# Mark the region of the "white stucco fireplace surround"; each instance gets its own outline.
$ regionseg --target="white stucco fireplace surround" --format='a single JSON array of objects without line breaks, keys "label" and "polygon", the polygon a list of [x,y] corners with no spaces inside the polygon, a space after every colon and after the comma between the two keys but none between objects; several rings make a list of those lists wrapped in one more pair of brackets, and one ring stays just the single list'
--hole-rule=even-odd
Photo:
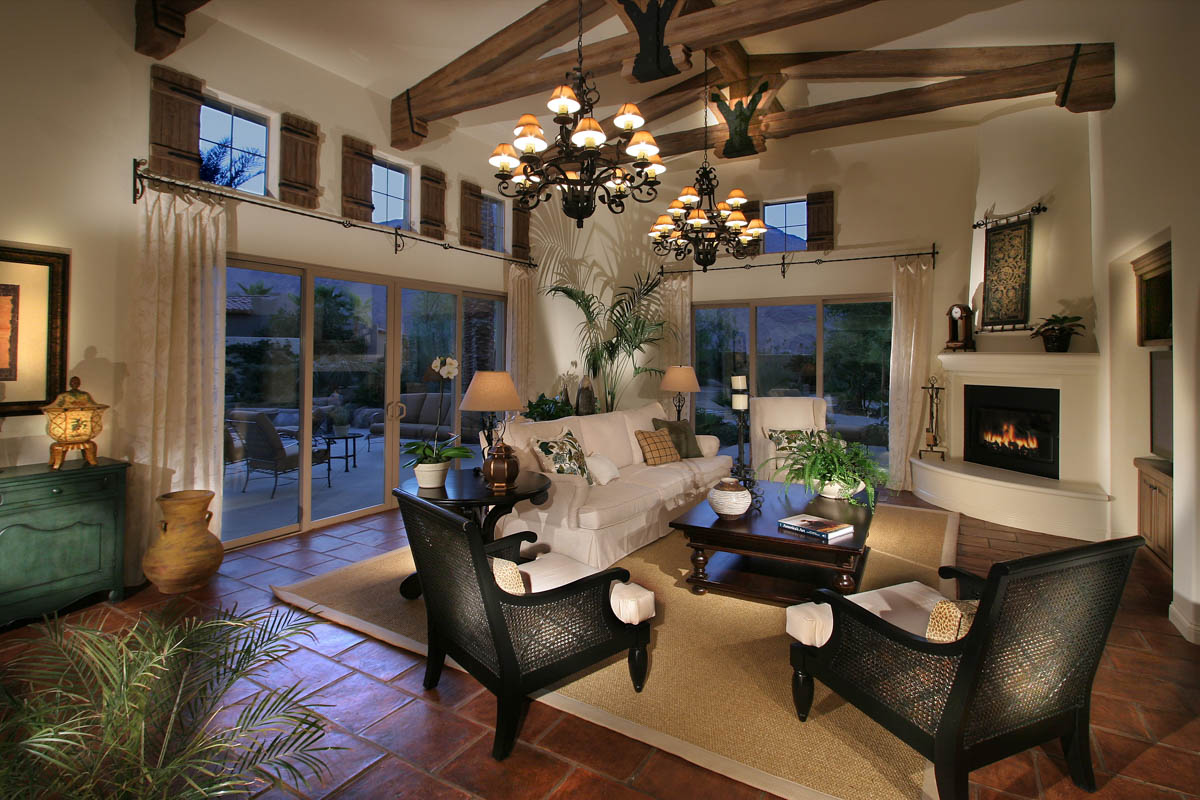
[{"label": "white stucco fireplace surround", "polygon": [[[1102,468],[1096,434],[1099,354],[1092,353],[944,353],[938,356],[947,380],[943,398],[940,431],[949,449],[945,462],[929,457],[911,459],[915,495],[935,505],[994,523],[1088,541],[1100,541],[1110,537],[1110,496],[1101,488]],[[1058,480],[963,461],[964,385],[986,385],[1059,389],[1060,411]]]}]

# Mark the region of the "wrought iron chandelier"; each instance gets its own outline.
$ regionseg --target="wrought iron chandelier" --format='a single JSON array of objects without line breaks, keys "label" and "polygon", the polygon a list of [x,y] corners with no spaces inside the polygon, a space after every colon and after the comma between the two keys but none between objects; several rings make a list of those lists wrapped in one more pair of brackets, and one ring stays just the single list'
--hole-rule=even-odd
[{"label": "wrought iron chandelier", "polygon": [[[593,73],[583,70],[583,4],[580,0],[578,13],[577,64],[566,76],[568,82],[555,88],[547,105],[555,115],[552,122],[560,128],[551,148],[535,115],[523,114],[514,129],[514,142],[497,145],[488,162],[497,169],[498,191],[505,197],[514,198],[519,206],[530,209],[553,199],[552,186],[560,191],[563,212],[581,228],[600,202],[616,215],[624,211],[626,198],[643,204],[657,199],[658,176],[666,170],[652,135],[640,129],[645,121],[635,103],[623,103],[613,121],[619,130],[612,145],[592,113],[599,100]],[[628,169],[620,166],[621,152],[634,158]]]},{"label": "wrought iron chandelier", "polygon": [[[753,244],[765,234],[766,227],[760,218],[747,220],[740,208],[749,200],[741,189],[733,189],[724,202],[717,202],[715,196],[719,182],[715,169],[708,163],[708,86],[706,81],[702,105],[704,109],[704,158],[697,171],[695,185],[685,187],[677,199],[670,203],[666,214],[659,215],[649,233],[655,253],[662,256],[674,254],[675,259],[681,261],[692,255],[696,264],[704,271],[715,262],[721,249],[739,260],[755,254]],[[705,75],[709,70],[705,53]]]}]

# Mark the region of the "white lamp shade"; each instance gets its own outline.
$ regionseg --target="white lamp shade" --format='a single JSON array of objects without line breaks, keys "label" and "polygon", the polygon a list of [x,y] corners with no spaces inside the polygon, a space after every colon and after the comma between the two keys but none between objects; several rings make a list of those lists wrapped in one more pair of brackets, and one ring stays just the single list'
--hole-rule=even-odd
[{"label": "white lamp shade", "polygon": [[666,370],[659,389],[665,392],[680,392],[685,393],[698,392],[700,388],[693,367],[689,366],[670,366]]},{"label": "white lamp shade", "polygon": [[733,394],[731,398],[733,410],[748,410],[748,402],[749,396],[746,394]]},{"label": "white lamp shade", "polygon": [[731,377],[731,389],[738,391],[746,391],[748,388],[748,383],[747,376],[743,375],[735,375]]},{"label": "white lamp shade", "polygon": [[518,396],[511,376],[506,371],[476,371],[459,408],[466,411],[484,411],[488,412],[518,410],[524,407]]}]

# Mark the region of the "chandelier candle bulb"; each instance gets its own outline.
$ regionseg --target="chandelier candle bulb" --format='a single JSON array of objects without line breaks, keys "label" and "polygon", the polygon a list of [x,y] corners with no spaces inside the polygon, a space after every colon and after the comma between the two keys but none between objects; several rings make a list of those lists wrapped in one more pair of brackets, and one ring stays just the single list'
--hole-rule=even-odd
[{"label": "chandelier candle bulb", "polygon": [[678,199],[671,202],[668,207],[668,214],[675,218],[679,218],[686,214],[686,209],[683,203]]},{"label": "chandelier candle bulb", "polygon": [[652,135],[647,131],[642,130],[635,133],[631,139],[629,145],[626,149],[627,154],[640,161],[646,161],[652,156],[659,152],[659,148]]},{"label": "chandelier candle bulb", "polygon": [[758,218],[753,218],[746,227],[745,233],[756,237],[765,234],[766,230],[765,222]]},{"label": "chandelier candle bulb", "polygon": [[662,159],[657,153],[649,157],[650,165],[644,169],[652,178],[656,179],[668,169]]},{"label": "chandelier candle bulb", "polygon": [[599,123],[593,117],[585,117],[579,121],[571,137],[572,143],[579,147],[590,148],[596,148],[605,142],[606,137]]},{"label": "chandelier candle bulb", "polygon": [[570,86],[564,84],[557,87],[553,92],[547,106],[555,115],[565,116],[573,114],[580,110],[581,105],[575,92]]},{"label": "chandelier candle bulb", "polygon": [[735,229],[745,227],[748,225],[747,221],[744,215],[741,211],[733,211],[725,221],[725,225],[730,228]]},{"label": "chandelier candle bulb", "polygon": [[625,103],[619,109],[617,114],[614,119],[614,123],[623,130],[635,130],[641,127],[645,121],[638,107],[632,103]]},{"label": "chandelier candle bulb", "polygon": [[655,230],[664,232],[672,230],[674,228],[674,224],[670,217],[666,215],[660,215],[653,226]]},{"label": "chandelier candle bulb", "polygon": [[548,147],[548,144],[543,137],[542,131],[540,127],[532,125],[526,125],[522,129],[519,135],[514,142],[515,147],[522,152],[527,154],[544,152]]},{"label": "chandelier candle bulb", "polygon": [[732,213],[732,209],[729,204],[724,202],[717,203],[717,210],[722,218],[726,218]]},{"label": "chandelier candle bulb", "polygon": [[726,202],[735,209],[748,202],[748,199],[742,190],[734,188],[730,193]]},{"label": "chandelier candle bulb", "polygon": [[492,155],[489,159],[489,163],[501,172],[508,173],[517,167],[520,163],[518,156],[514,147],[506,143],[502,143],[495,148]]},{"label": "chandelier candle bulb", "polygon": [[699,228],[705,225],[708,220],[703,210],[699,209],[695,209],[687,216],[687,224],[694,228]]},{"label": "chandelier candle bulb", "polygon": [[699,202],[700,198],[694,186],[686,186],[681,192],[678,198],[679,201],[686,206],[690,206]]},{"label": "chandelier candle bulb", "polygon": [[520,117],[513,131],[513,137],[520,136],[525,127],[531,125],[538,130],[539,135],[542,135],[543,133],[540,123],[535,115],[527,113]]}]

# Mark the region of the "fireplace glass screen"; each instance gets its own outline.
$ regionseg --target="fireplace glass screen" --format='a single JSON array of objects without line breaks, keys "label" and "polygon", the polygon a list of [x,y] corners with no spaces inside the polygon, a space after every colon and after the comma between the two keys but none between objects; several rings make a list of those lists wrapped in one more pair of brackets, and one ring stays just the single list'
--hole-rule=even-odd
[{"label": "fireplace glass screen", "polygon": [[966,386],[964,393],[965,406],[964,455],[965,460],[1046,477],[1058,478],[1058,457],[1059,411],[1057,390],[1012,387]]}]

